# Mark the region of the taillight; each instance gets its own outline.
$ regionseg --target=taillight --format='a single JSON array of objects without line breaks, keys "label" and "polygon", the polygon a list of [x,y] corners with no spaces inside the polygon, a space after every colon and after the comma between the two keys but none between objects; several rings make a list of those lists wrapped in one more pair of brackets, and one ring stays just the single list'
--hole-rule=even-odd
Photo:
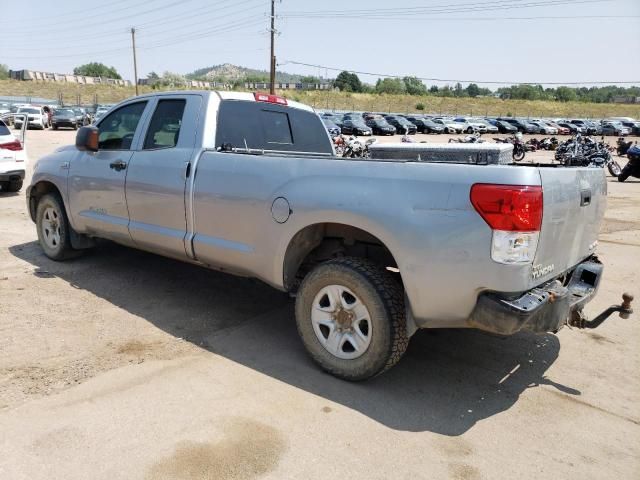
[{"label": "taillight", "polygon": [[283,105],[287,105],[287,101],[285,98],[274,95],[255,92],[254,97],[256,101],[272,103]]},{"label": "taillight", "polygon": [[493,231],[492,247],[491,254],[493,260],[500,263],[529,263],[533,261],[537,247],[542,220],[543,210],[543,192],[540,186],[499,185],[491,184],[474,184],[471,189],[470,198],[473,206]]},{"label": "taillight", "polygon": [[13,142],[4,143],[0,144],[0,149],[5,149],[13,151],[20,151],[24,148],[23,147],[20,141],[16,139],[17,140],[11,141]]}]

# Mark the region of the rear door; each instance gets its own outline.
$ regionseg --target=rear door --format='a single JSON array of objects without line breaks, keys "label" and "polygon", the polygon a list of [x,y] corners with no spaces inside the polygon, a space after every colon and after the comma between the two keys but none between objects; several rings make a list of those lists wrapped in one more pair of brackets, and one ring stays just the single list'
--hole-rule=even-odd
[{"label": "rear door", "polygon": [[126,193],[129,216],[129,232],[137,246],[170,256],[181,258],[186,257],[185,246],[186,225],[185,206],[185,188],[187,179],[191,173],[191,161],[194,154],[197,128],[202,99],[199,95],[160,96],[152,105],[153,112],[146,128],[142,147],[135,152],[129,166],[126,182]]},{"label": "rear door", "polygon": [[583,167],[573,168],[549,168],[539,167],[543,191],[544,210],[539,242],[533,266],[533,284],[541,284],[546,278],[551,278],[574,266],[594,252],[598,236],[600,224],[605,212],[607,188],[604,169]]},{"label": "rear door", "polygon": [[128,229],[129,219],[125,195],[125,181],[134,146],[140,142],[142,118],[148,114],[149,100],[131,102],[116,109],[99,122],[99,152],[79,152],[69,163],[69,195],[70,211],[74,221],[75,228],[81,233],[87,233],[126,244],[132,244]]}]

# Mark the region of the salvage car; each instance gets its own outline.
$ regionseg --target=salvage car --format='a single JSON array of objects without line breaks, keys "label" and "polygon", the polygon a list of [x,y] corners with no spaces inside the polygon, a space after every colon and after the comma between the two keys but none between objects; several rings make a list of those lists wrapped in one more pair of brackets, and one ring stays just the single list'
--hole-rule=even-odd
[{"label": "salvage car", "polygon": [[505,336],[524,330],[541,333],[558,331],[568,321],[577,326],[590,326],[581,309],[595,296],[604,267],[595,255],[599,229],[606,207],[607,184],[603,169],[540,164],[516,165],[511,160],[511,145],[434,145],[414,143],[371,144],[371,158],[337,158],[324,125],[311,107],[274,95],[259,93],[180,91],[141,95],[120,103],[95,124],[78,130],[75,145],[63,147],[37,161],[26,195],[27,209],[35,225],[41,248],[50,259],[61,261],[95,245],[97,237],[212,269],[258,279],[295,297],[295,319],[300,337],[311,358],[323,369],[345,380],[363,380],[382,373],[398,362],[417,328],[474,328]]},{"label": "salvage car", "polygon": [[17,138],[13,135],[5,122],[11,114],[0,115],[0,192],[17,192],[22,188],[27,164],[27,155],[24,143],[24,137],[26,128],[25,115],[17,116],[21,123],[22,127],[20,138]]},{"label": "salvage car", "polygon": [[56,109],[53,113],[51,120],[51,125],[53,130],[56,130],[60,128],[71,128],[77,130],[78,126],[79,126],[76,114],[73,110],[69,109]]}]

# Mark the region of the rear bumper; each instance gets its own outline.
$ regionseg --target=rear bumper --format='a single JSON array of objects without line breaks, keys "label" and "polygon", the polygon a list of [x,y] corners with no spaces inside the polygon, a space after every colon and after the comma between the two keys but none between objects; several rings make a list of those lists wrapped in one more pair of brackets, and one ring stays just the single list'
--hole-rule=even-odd
[{"label": "rear bumper", "polygon": [[10,170],[12,171],[0,172],[0,181],[5,182],[20,180],[23,180],[25,177],[25,170]]},{"label": "rear bumper", "polygon": [[596,257],[592,256],[578,265],[569,273],[564,283],[556,279],[528,291],[516,295],[491,292],[481,294],[468,322],[469,326],[501,335],[510,335],[522,330],[528,330],[536,333],[555,332],[563,327],[573,312],[580,311],[596,294],[603,271],[603,266]]}]

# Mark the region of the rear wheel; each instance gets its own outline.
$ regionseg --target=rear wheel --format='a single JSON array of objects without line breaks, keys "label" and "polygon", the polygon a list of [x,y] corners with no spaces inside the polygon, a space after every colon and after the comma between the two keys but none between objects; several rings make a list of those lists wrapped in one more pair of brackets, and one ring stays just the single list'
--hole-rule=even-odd
[{"label": "rear wheel", "polygon": [[315,362],[326,371],[340,378],[352,381],[363,380],[382,373],[400,360],[408,345],[405,318],[404,297],[402,289],[387,270],[365,259],[346,257],[323,263],[310,272],[303,280],[296,298],[296,320],[299,334],[308,352]]},{"label": "rear wheel", "polygon": [[72,248],[70,240],[70,226],[63,203],[59,196],[55,194],[46,194],[39,200],[36,215],[36,223],[39,242],[47,257],[59,261],[73,256],[76,251]]},{"label": "rear wheel", "polygon": [[629,170],[626,165],[625,167],[617,177],[618,181],[620,182],[624,182],[630,175],[630,170]]}]

